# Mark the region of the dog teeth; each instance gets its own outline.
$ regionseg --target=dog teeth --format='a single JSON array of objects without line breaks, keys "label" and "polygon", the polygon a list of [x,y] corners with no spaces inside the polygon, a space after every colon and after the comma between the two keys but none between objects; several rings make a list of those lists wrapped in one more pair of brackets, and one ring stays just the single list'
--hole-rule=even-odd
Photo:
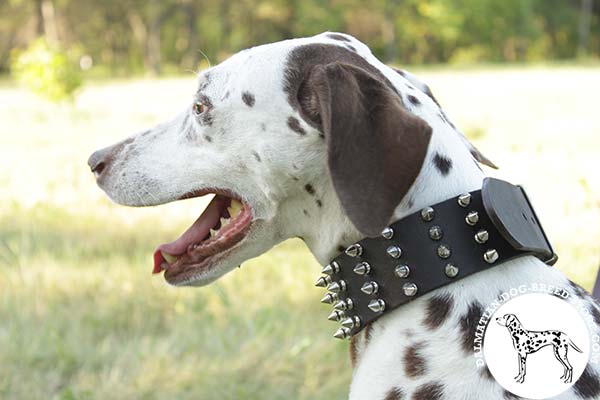
[{"label": "dog teeth", "polygon": [[221,217],[220,219],[221,227],[222,228],[228,225],[229,224],[231,220],[228,218]]},{"label": "dog teeth", "polygon": [[161,253],[163,257],[168,264],[171,264],[177,260],[177,257],[173,255],[167,253],[163,251],[161,251]]},{"label": "dog teeth", "polygon": [[210,231],[210,237],[212,237],[216,236],[217,232],[217,230],[211,228]]},{"label": "dog teeth", "polygon": [[227,209],[231,218],[235,217],[240,213],[243,208],[243,204],[239,201],[235,199],[232,199],[230,204],[228,208]]}]

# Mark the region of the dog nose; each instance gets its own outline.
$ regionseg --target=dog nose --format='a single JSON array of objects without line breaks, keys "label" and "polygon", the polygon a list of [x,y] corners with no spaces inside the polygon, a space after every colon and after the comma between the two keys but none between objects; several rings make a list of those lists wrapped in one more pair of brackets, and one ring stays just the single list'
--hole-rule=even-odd
[{"label": "dog nose", "polygon": [[113,147],[111,146],[106,148],[96,151],[90,156],[88,160],[88,164],[91,170],[94,174],[98,180],[106,170],[109,165],[113,155]]}]

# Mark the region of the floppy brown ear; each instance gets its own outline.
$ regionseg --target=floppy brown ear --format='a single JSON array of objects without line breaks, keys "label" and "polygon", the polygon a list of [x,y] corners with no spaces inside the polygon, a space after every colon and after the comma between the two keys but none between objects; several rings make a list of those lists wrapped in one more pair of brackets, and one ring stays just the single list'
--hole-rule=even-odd
[{"label": "floppy brown ear", "polygon": [[326,140],[329,170],[335,190],[346,213],[357,229],[368,236],[377,236],[388,223],[394,210],[410,188],[422,167],[431,135],[431,128],[426,122],[407,111],[401,103],[400,97],[381,78],[353,65],[335,62],[325,65],[318,65],[313,68],[307,81],[301,91],[308,108],[308,114],[320,125]]}]

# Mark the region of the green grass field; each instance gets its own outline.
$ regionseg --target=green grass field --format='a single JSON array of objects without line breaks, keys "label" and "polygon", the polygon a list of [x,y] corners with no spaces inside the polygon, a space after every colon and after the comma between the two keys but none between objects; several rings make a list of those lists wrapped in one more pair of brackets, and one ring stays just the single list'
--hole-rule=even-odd
[{"label": "green grass field", "polygon": [[[154,245],[174,238],[197,217],[207,199],[196,199],[154,208],[130,209],[112,204],[96,186],[85,162],[91,151],[174,115],[190,100],[196,85],[192,76],[178,79],[121,81],[88,84],[74,105],[48,105],[9,83],[0,86],[0,399],[345,399],[351,375],[346,343],[330,338],[335,326],[326,320],[329,309],[319,304],[322,291],[312,286],[320,268],[301,241],[290,241],[249,262],[209,287],[174,289],[150,274]],[[600,68],[564,67],[556,68],[520,67],[471,70],[431,70],[421,73],[454,121],[465,130],[483,152],[502,168],[493,175],[526,185],[561,259],[556,267],[587,288],[592,286],[600,259],[600,176],[598,172]]]}]

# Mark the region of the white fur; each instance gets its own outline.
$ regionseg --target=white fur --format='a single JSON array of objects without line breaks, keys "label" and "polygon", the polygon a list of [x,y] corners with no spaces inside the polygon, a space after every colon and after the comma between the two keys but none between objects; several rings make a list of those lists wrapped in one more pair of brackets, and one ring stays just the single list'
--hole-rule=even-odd
[{"label": "white fur", "polygon": [[[325,146],[315,129],[306,124],[288,102],[283,86],[286,58],[296,46],[312,43],[345,44],[322,34],[313,37],[273,43],[243,51],[198,76],[201,84],[208,73],[209,81],[204,92],[213,102],[214,123],[210,126],[202,125],[193,114],[191,106],[171,122],[154,128],[149,134],[135,136],[116,157],[110,174],[103,186],[109,196],[119,203],[136,206],[158,204],[174,200],[186,192],[207,187],[231,189],[252,206],[255,221],[251,234],[206,274],[199,276],[185,283],[199,285],[211,282],[246,260],[260,254],[285,239],[298,236],[302,237],[316,258],[324,264],[337,254],[339,244],[347,245],[363,237],[345,216],[327,173]],[[398,386],[409,395],[421,384],[431,381],[442,382],[445,388],[445,399],[502,399],[503,391],[499,385],[481,375],[476,369],[474,360],[453,343],[461,337],[457,322],[474,299],[487,305],[503,290],[526,283],[543,282],[565,287],[567,280],[561,273],[531,257],[523,257],[487,271],[474,275],[422,297],[388,314],[373,324],[371,340],[366,347],[362,336],[358,342],[359,358],[353,374],[349,398],[382,400],[392,387]],[[348,35],[360,55],[377,68],[395,85],[408,108],[431,125],[433,132],[424,166],[409,193],[397,207],[392,220],[396,220],[423,207],[481,187],[484,174],[475,164],[463,135],[439,118],[440,109],[424,92],[427,87],[412,75],[402,76],[375,58],[366,46]],[[439,292],[451,293],[456,301],[451,315],[441,328],[432,331],[423,327],[425,304],[429,298]],[[412,379],[405,375],[402,360],[406,346],[425,340],[428,365],[426,376]],[[437,151],[453,161],[451,172],[444,177],[432,166],[431,159]],[[288,116],[295,116],[308,133],[301,137],[287,126]],[[307,182],[313,186],[323,206],[317,208],[315,199],[303,189]],[[246,106],[241,99],[242,91],[253,94],[256,101],[253,107]],[[409,93],[418,98],[422,105],[412,108],[406,97]],[[558,399],[578,399],[571,391]],[[184,132],[192,130],[194,139],[186,138]],[[258,153],[263,162],[255,160],[254,153]],[[205,141],[203,135],[211,136],[212,142]]]}]

